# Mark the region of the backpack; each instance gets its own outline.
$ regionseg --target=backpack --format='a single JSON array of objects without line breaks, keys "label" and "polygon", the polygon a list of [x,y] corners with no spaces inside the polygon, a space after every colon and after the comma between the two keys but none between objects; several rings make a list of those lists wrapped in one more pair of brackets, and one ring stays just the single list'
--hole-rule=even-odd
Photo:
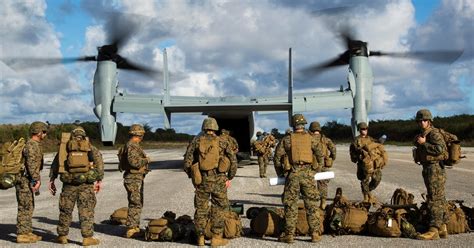
[{"label": "backpack", "polygon": [[173,241],[181,239],[185,236],[185,230],[176,220],[176,214],[170,211],[166,211],[162,217],[158,219],[154,219],[150,220],[145,230],[145,240],[150,241]]},{"label": "backpack", "polygon": [[328,205],[326,209],[325,226],[328,231],[338,235],[345,234],[356,234],[360,233],[365,230],[367,219],[368,221],[368,209],[370,205],[362,203],[352,203],[347,200],[347,198],[342,195],[342,188],[337,188],[333,204]]},{"label": "backpack", "polygon": [[67,163],[66,170],[71,173],[83,173],[88,172],[91,168],[92,161],[91,156],[92,149],[90,143],[87,139],[79,140],[74,139],[70,139],[66,145],[67,153]]},{"label": "backpack", "polygon": [[414,195],[408,192],[401,188],[397,188],[394,192],[391,199],[391,204],[394,205],[404,205],[413,204],[414,199]]},{"label": "backpack", "polygon": [[372,172],[375,169],[382,169],[387,164],[388,160],[388,155],[386,151],[385,150],[383,145],[375,142],[362,146],[362,150],[364,167],[366,168],[368,172]]},{"label": "backpack", "polygon": [[444,130],[445,129],[438,128],[438,129],[441,134],[442,135],[447,147],[448,157],[445,161],[444,159],[444,165],[448,166],[452,166],[455,164],[459,163],[459,162],[461,158],[465,158],[465,156],[461,156],[461,147],[460,142],[456,135],[455,135]]},{"label": "backpack", "polygon": [[253,145],[255,151],[260,154],[264,154],[265,152],[265,146],[263,141],[259,140],[258,140],[254,142]]},{"label": "backpack", "polygon": [[110,216],[110,223],[114,225],[125,225],[127,220],[128,214],[128,207],[121,207],[123,208],[116,209]]},{"label": "backpack", "polygon": [[[309,225],[307,220],[306,211],[304,204],[301,201],[298,205],[298,211],[296,229],[296,234],[301,235],[310,235],[309,230]],[[320,224],[319,232],[321,235],[324,231],[324,218],[325,212],[319,208],[316,209]]]},{"label": "backpack", "polygon": [[219,138],[217,137],[201,136],[199,140],[199,166],[201,170],[206,171],[212,170],[218,167],[220,151],[219,146]]},{"label": "backpack", "polygon": [[251,217],[250,227],[253,233],[254,233],[261,237],[266,236],[279,237],[284,230],[285,221],[284,218],[284,212],[283,208],[271,208],[263,207],[261,208],[249,208],[247,212],[247,216]]},{"label": "backpack", "polygon": [[455,201],[448,201],[447,206],[446,204],[447,209],[448,221],[446,224],[447,226],[447,230],[449,234],[453,234],[464,233],[471,229],[469,229],[469,227],[466,216],[463,210],[456,205]]},{"label": "backpack", "polygon": [[[239,237],[241,237],[243,228],[242,225],[241,220],[238,214],[234,212],[229,209],[229,210],[224,211],[223,215],[224,219],[224,224],[225,224],[224,228],[223,237],[226,238],[231,239]],[[205,236],[208,240],[212,238],[212,221],[209,219],[206,225],[205,230]]]},{"label": "backpack", "polygon": [[0,157],[1,161],[0,168],[0,188],[2,190],[14,187],[20,174],[24,169],[23,149],[26,143],[24,138],[20,138],[20,139],[9,142],[4,143],[0,148]]},{"label": "backpack", "polygon": [[370,215],[367,226],[368,228],[368,232],[374,235],[384,237],[400,237],[401,235],[400,223],[401,213],[406,213],[406,210],[402,209],[395,210],[391,208],[385,207],[381,207],[374,213]]}]

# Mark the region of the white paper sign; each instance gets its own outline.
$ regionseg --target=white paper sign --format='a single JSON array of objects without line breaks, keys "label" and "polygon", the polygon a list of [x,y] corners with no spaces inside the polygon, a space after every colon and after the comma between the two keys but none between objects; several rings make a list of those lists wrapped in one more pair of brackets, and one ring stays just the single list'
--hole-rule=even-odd
[{"label": "white paper sign", "polygon": [[[315,174],[314,178],[316,181],[319,180],[331,179],[335,177],[335,175],[333,171],[329,171],[325,172],[320,172]],[[269,181],[271,186],[280,185],[284,185],[286,180],[286,178],[284,177],[278,177],[274,178],[270,178],[270,180]]]}]

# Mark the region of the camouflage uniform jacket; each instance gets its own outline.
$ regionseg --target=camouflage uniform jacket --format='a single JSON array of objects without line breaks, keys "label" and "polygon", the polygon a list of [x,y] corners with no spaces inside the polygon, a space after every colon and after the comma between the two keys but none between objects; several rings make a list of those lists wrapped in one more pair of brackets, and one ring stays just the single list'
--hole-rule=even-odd
[{"label": "camouflage uniform jacket", "polygon": [[319,140],[319,144],[320,144],[323,155],[326,159],[329,158],[330,158],[333,160],[337,159],[336,158],[336,149],[335,145],[330,138],[326,137],[324,134],[318,133],[316,134],[311,134],[317,139],[315,140]]},{"label": "camouflage uniform jacket", "polygon": [[[274,158],[274,165],[277,172],[283,172],[282,157],[285,156],[289,156],[290,153],[291,155],[291,135],[287,135],[282,138],[282,139],[276,148]],[[316,160],[313,164],[321,165],[324,163],[324,159],[323,154],[319,145],[318,146],[319,141],[313,137],[312,136],[311,143],[311,150],[312,148],[313,155]],[[280,176],[284,176],[281,174],[277,175]]]},{"label": "camouflage uniform jacket", "polygon": [[428,164],[433,162],[437,162],[444,159],[441,158],[443,157],[447,158],[447,147],[443,137],[440,131],[434,127],[430,127],[425,130],[421,131],[423,132],[418,135],[426,137],[426,142],[423,144],[418,144],[415,137],[414,145],[416,146],[417,150],[421,159],[421,164]]},{"label": "camouflage uniform jacket", "polygon": [[[192,164],[197,162],[199,158],[199,153],[198,155],[200,139],[210,135],[210,134],[203,134],[194,138],[191,143],[190,143],[184,156],[184,171],[190,176],[191,166]],[[219,157],[227,156],[230,160],[231,164],[227,176],[229,180],[232,180],[236,174],[237,170],[237,162],[236,155],[231,148],[228,142],[218,137],[219,139]]]},{"label": "camouflage uniform jacket", "polygon": [[221,134],[220,136],[222,140],[223,140],[227,141],[229,145],[234,152],[235,154],[238,151],[239,147],[238,143],[235,138],[227,134]]},{"label": "camouflage uniform jacket", "polygon": [[[138,142],[136,142],[129,140],[131,141],[128,141],[124,148],[124,150],[127,156],[127,162],[131,168],[138,169],[145,167],[146,169],[144,173],[146,174],[148,171],[148,164],[149,162],[145,153],[141,147]],[[143,174],[133,174],[129,172],[131,171],[125,171],[124,176],[124,178],[143,178]]]},{"label": "camouflage uniform jacket", "polygon": [[23,156],[25,159],[25,163],[24,163],[26,171],[25,172],[29,180],[40,181],[40,171],[42,170],[43,166],[43,153],[41,147],[40,142],[32,139],[29,139],[25,145],[24,149],[23,150]]},{"label": "camouflage uniform jacket", "polygon": [[355,138],[355,140],[351,143],[350,148],[350,153],[351,161],[355,163],[361,162],[363,158],[362,148],[366,145],[367,145],[377,141],[376,140],[369,136],[363,137],[360,135]]},{"label": "camouflage uniform jacket", "polygon": [[[98,174],[99,181],[103,179],[104,175],[104,164],[103,160],[102,155],[98,149],[95,146],[91,145],[93,161],[93,165],[96,170]],[[57,178],[59,173],[58,174],[59,168],[59,160],[58,162],[59,157],[59,153],[57,153],[51,165],[49,174],[50,180],[53,180]]]}]

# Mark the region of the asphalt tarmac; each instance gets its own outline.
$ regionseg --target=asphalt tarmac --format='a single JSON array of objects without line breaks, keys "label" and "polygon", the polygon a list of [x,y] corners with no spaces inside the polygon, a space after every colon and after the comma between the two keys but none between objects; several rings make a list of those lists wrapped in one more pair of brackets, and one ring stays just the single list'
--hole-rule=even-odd
[{"label": "asphalt tarmac", "polygon": [[[141,218],[141,227],[144,228],[149,220],[161,217],[165,211],[170,210],[179,216],[185,214],[193,216],[194,212],[193,202],[194,190],[191,182],[181,168],[184,149],[168,149],[146,150],[152,159],[151,167],[152,171],[145,178],[145,193],[144,206]],[[101,247],[134,247],[157,246],[170,247],[191,245],[185,242],[148,242],[141,239],[127,239],[122,237],[126,227],[106,224],[110,214],[116,209],[127,205],[126,191],[123,186],[122,174],[118,171],[116,151],[102,151],[106,165],[102,191],[97,194],[98,201],[95,211],[95,235],[101,242]],[[383,170],[382,182],[375,191],[375,196],[382,202],[389,202],[394,190],[400,187],[414,194],[416,203],[422,202],[421,193],[426,191],[421,174],[421,167],[411,161],[411,147],[386,146],[389,156],[389,163]],[[451,235],[446,239],[434,241],[421,241],[403,238],[384,238],[352,235],[338,236],[323,235],[322,241],[313,245],[308,237],[297,237],[292,247],[320,246],[331,247],[474,247],[474,232],[465,234]],[[237,175],[231,183],[228,194],[230,200],[244,203],[244,211],[250,207],[281,206],[281,195],[284,186],[269,186],[268,178],[260,179],[256,161],[248,161],[239,165]],[[54,243],[59,212],[58,205],[61,182],[57,180],[58,193],[53,197],[47,190],[49,168],[54,154],[46,154],[45,159],[45,167],[41,174],[42,178],[41,195],[35,198],[36,205],[33,220],[34,232],[42,236],[43,240],[35,244],[20,246],[25,247],[48,247],[61,245]],[[462,148],[467,157],[461,163],[447,171],[448,178],[446,188],[447,199],[464,199],[467,206],[474,206],[474,189],[473,185],[474,169],[474,148]],[[338,153],[333,169],[335,177],[329,184],[329,197],[333,197],[337,187],[342,187],[344,195],[353,200],[361,200],[360,184],[356,177],[356,166],[350,162],[347,145],[337,145]],[[16,247],[16,219],[17,207],[14,188],[0,192],[0,247]],[[288,246],[270,237],[260,238],[249,236],[231,240],[228,247],[271,247]],[[69,245],[78,246],[82,241],[76,208],[74,212],[69,237]],[[245,231],[249,231],[250,220],[242,215],[242,221]],[[267,177],[275,177],[272,163],[267,170]]]}]

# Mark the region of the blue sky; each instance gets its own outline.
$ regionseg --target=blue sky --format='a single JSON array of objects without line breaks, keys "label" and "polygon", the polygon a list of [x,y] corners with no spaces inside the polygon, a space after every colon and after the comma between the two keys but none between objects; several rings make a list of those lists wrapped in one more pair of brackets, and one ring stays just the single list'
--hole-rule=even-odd
[{"label": "blue sky", "polygon": [[[341,6],[354,6],[353,1],[340,0],[336,6],[331,0],[309,1],[272,0],[250,1],[208,1],[196,2],[184,0],[168,1],[137,0],[97,1],[92,0],[76,1],[35,1],[31,2],[7,0],[0,3],[0,10],[4,25],[0,28],[2,40],[0,57],[72,57],[96,54],[96,47],[106,43],[105,21],[111,10],[143,16],[142,27],[123,49],[121,54],[139,63],[158,68],[162,67],[162,49],[167,46],[170,71],[189,77],[172,82],[171,91],[173,95],[213,96],[240,95],[282,95],[286,93],[286,80],[287,48],[293,47],[295,68],[299,68],[324,61],[344,51],[342,46],[328,26],[341,24],[344,20],[351,25],[357,38],[369,42],[370,49],[388,51],[406,51],[440,49],[465,49],[465,56],[450,66],[410,60],[381,58],[370,60],[374,74],[374,87],[373,108],[369,115],[370,120],[387,119],[410,119],[420,107],[430,108],[437,115],[474,114],[473,73],[474,2],[467,0],[360,0],[356,5],[357,10],[342,17],[319,19],[311,15],[311,11]],[[95,66],[91,64],[71,64],[24,71],[15,71],[0,62],[0,94],[1,98],[0,123],[23,123],[38,120],[48,120],[54,123],[96,119],[92,112],[93,102],[91,83]],[[345,84],[347,68],[341,67],[317,76],[308,83],[294,83],[297,91],[337,90],[341,84]],[[123,90],[133,93],[161,94],[162,80],[154,80],[121,71],[119,77]],[[256,115],[257,129],[269,130],[274,127],[284,131],[287,124],[286,115]],[[309,119],[316,119],[323,123],[334,120],[348,124],[350,116],[348,109],[308,113]],[[197,133],[202,116],[173,116],[173,126],[177,131]],[[162,117],[153,115],[118,114],[118,121],[128,125],[136,121],[162,128]],[[246,20],[239,23],[234,20]]]}]

